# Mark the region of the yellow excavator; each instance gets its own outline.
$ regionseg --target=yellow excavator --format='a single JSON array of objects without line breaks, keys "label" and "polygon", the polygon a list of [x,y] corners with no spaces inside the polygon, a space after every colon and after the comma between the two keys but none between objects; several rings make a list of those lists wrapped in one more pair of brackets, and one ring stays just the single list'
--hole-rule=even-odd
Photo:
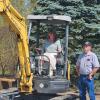
[{"label": "yellow excavator", "polygon": [[2,15],[5,20],[6,21],[8,22],[12,29],[17,35],[18,39],[17,46],[18,44],[18,50],[20,66],[20,72],[19,91],[22,92],[32,92],[32,80],[33,76],[31,72],[30,65],[29,49],[28,44],[27,27],[25,23],[25,18],[24,18],[14,9],[9,0],[0,0],[0,15]]},{"label": "yellow excavator", "polygon": [[[18,88],[19,88],[19,92],[26,93],[30,93],[34,90],[33,89],[40,93],[54,93],[63,92],[67,90],[69,86],[70,82],[70,66],[68,63],[68,35],[69,23],[71,22],[71,18],[69,16],[57,15],[28,15],[29,25],[29,34],[27,31],[27,27],[25,23],[25,18],[24,18],[14,9],[9,0],[0,0],[0,15],[2,15],[4,19],[8,22],[11,27],[11,28],[17,35],[18,40],[17,45],[18,45],[19,63],[20,68],[19,72],[19,76],[20,76]],[[39,48],[40,42],[39,26],[43,25],[45,24],[46,26],[50,24],[51,26],[53,25],[57,25],[59,28],[59,25],[64,26],[65,32],[63,32],[64,34],[63,33],[64,38],[62,38],[62,43],[64,47],[63,55],[62,56],[63,60],[62,64],[58,66],[60,68],[61,74],[60,76],[58,75],[53,76],[52,78],[47,75],[49,75],[48,73],[49,67],[44,67],[43,65],[39,66],[39,61],[38,56],[43,56],[40,54],[41,55],[37,55],[37,54],[33,56],[35,65],[33,66],[34,68],[32,69],[36,72],[31,72],[30,54],[29,49],[29,44],[28,39],[32,37],[30,37],[31,35],[33,29],[34,31],[34,25],[36,26],[37,24],[37,31],[35,37],[36,38],[32,38],[35,43],[36,43],[36,47]],[[46,65],[47,66],[51,65],[50,64]],[[48,72],[44,74],[43,72]],[[40,69],[41,66],[41,71]],[[46,35],[47,37],[47,34]],[[33,73],[35,74],[32,74]]]}]

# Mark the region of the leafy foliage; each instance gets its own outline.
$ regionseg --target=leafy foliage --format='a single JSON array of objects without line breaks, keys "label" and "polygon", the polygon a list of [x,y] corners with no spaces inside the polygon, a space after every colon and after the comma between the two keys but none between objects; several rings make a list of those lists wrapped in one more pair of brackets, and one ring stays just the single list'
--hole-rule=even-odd
[{"label": "leafy foliage", "polygon": [[7,74],[13,74],[11,75],[15,74],[16,64],[18,63],[18,59],[17,48],[18,50],[17,45],[17,41],[16,34],[12,33],[14,32],[9,31],[9,27],[2,27],[2,29],[0,29],[0,71],[1,69],[0,74],[4,75]]},{"label": "leafy foliage", "polygon": [[[100,0],[37,0],[37,6],[35,10],[34,8],[33,14],[37,14],[35,15],[42,14],[40,15],[44,14],[48,15],[52,14],[63,15],[71,16],[72,20],[71,24],[70,25],[69,42],[69,58],[72,64],[71,65],[71,78],[72,84],[76,84],[77,79],[75,73],[75,64],[76,60],[75,57],[74,59],[75,55],[81,54],[79,53],[83,50],[81,49],[83,42],[88,41],[92,42],[94,46],[93,51],[98,54],[97,55],[99,58],[100,60]],[[60,35],[62,35],[61,33]]]},{"label": "leafy foliage", "polygon": [[[100,34],[100,5],[98,4],[98,0],[37,0],[37,6],[35,10],[32,12],[37,15],[38,14],[43,14],[48,15],[52,14],[63,15],[71,16],[72,20],[72,23],[70,24],[69,45],[70,48],[69,49],[70,55],[74,54],[75,52],[79,52],[81,50],[81,46],[84,41],[89,41],[93,43],[95,48],[99,50],[100,50],[99,40]],[[98,53],[100,54],[99,52],[95,52]]]},{"label": "leafy foliage", "polygon": [[[15,74],[16,64],[18,63],[18,59],[17,46],[17,39],[16,34],[15,34],[9,30],[8,24],[10,24],[4,20],[2,16],[0,16],[0,71],[1,69],[0,74],[4,75],[7,74]],[[31,12],[35,6],[35,0],[12,0],[11,4],[12,3],[14,7],[15,8],[16,8],[18,12],[26,18],[26,17],[30,12],[31,14]]]}]

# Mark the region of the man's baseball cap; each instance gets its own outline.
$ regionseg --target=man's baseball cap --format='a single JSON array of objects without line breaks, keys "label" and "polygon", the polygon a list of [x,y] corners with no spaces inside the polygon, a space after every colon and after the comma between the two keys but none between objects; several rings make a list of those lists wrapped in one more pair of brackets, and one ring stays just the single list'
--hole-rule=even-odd
[{"label": "man's baseball cap", "polygon": [[91,46],[92,48],[92,43],[88,41],[87,41],[83,44],[83,48],[85,46]]}]

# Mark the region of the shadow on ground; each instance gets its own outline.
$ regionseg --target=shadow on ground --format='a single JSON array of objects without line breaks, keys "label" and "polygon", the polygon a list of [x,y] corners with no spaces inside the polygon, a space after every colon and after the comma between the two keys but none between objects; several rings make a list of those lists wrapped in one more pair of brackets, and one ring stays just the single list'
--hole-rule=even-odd
[{"label": "shadow on ground", "polygon": [[37,94],[24,95],[20,95],[22,96],[14,99],[15,100],[79,100],[79,96],[74,94],[70,94],[62,96],[63,95],[50,94],[39,94],[35,93]]}]

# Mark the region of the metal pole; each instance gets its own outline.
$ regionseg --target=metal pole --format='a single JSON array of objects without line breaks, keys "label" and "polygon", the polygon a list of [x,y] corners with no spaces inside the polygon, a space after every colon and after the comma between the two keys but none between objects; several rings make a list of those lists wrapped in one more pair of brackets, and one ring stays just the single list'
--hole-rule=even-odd
[{"label": "metal pole", "polygon": [[36,43],[37,41],[36,45],[37,49],[39,47],[39,43],[40,33],[40,22],[38,20],[37,25],[37,32],[36,35],[37,33],[36,39],[37,37]]},{"label": "metal pole", "polygon": [[32,22],[30,22],[29,27],[28,36],[28,40],[29,42],[30,34],[31,34]]},{"label": "metal pole", "polygon": [[64,69],[64,78],[66,78],[67,64],[68,66],[67,62],[68,64],[68,41],[69,31],[69,27],[68,23],[66,23],[66,27],[65,36],[65,55],[64,60],[65,64]]}]

